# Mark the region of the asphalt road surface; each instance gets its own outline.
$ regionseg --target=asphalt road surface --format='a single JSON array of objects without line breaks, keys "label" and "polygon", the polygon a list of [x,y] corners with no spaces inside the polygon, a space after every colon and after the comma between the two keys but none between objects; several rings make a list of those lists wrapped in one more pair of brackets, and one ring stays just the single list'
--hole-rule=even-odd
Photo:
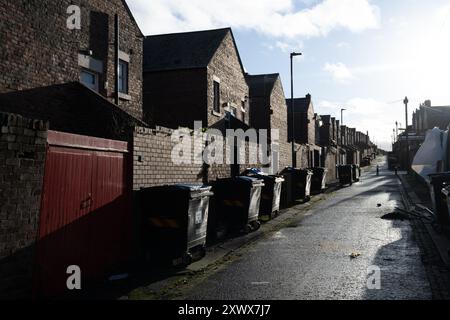
[{"label": "asphalt road surface", "polygon": [[375,170],[365,173],[360,181],[351,187],[340,189],[326,199],[314,205],[306,215],[291,226],[270,235],[247,248],[240,258],[207,278],[189,290],[183,298],[190,299],[244,300],[253,299],[283,299],[292,300],[315,299],[432,299],[432,294],[425,270],[422,263],[419,248],[415,242],[409,220],[386,220],[381,217],[394,211],[396,206],[402,207],[400,184],[397,178],[386,169],[384,160],[378,160],[381,167],[380,176],[376,176]]}]

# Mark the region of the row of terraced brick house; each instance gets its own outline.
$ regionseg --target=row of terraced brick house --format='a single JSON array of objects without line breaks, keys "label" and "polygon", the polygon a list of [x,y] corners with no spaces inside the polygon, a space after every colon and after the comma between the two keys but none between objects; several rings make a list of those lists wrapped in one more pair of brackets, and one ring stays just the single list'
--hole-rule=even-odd
[{"label": "row of terraced brick house", "polygon": [[[0,106],[1,118],[0,165],[0,297],[28,297],[32,294],[41,294],[51,270],[36,269],[35,261],[39,259],[39,242],[61,241],[57,234],[62,227],[82,228],[87,213],[95,206],[100,224],[104,209],[116,202],[123,211],[128,202],[128,184],[135,191],[143,187],[182,183],[203,183],[238,174],[248,167],[261,166],[257,162],[238,165],[175,164],[169,159],[176,142],[172,138],[173,131],[181,127],[194,129],[194,121],[201,121],[204,128],[231,129],[279,129],[279,148],[266,170],[274,174],[292,164],[291,141],[294,136],[298,168],[326,167],[330,170],[328,183],[336,181],[336,164],[367,164],[377,150],[368,135],[342,125],[332,116],[315,114],[311,94],[294,101],[295,133],[290,132],[291,100],[286,100],[279,74],[249,75],[245,70],[231,28],[184,33],[144,36],[124,0],[52,0],[46,1],[0,0]],[[80,8],[80,28],[68,28],[68,18],[77,12]],[[61,198],[54,212],[50,208],[48,195],[56,191]],[[67,209],[70,205],[77,209],[55,223],[54,216]],[[111,198],[100,196],[104,190],[117,195]],[[119,187],[113,190],[109,182],[113,179]],[[101,171],[100,163],[107,163],[107,171]],[[92,230],[84,236],[92,237],[96,230]]]}]

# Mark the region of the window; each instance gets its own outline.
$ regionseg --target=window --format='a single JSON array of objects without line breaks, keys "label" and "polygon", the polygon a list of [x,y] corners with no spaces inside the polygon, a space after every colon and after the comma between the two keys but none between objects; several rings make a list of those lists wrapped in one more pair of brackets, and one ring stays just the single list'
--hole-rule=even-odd
[{"label": "window", "polygon": [[126,62],[122,60],[120,60],[119,63],[119,92],[124,94],[128,94],[128,87],[129,76],[128,78],[129,72],[129,64]]},{"label": "window", "polygon": [[214,93],[214,98],[213,107],[213,111],[217,113],[220,113],[220,83],[216,81],[214,81],[214,89],[213,87]]},{"label": "window", "polygon": [[81,83],[93,90],[98,92],[99,88],[98,80],[98,76],[96,73],[85,70],[82,70],[81,72],[80,79]]}]

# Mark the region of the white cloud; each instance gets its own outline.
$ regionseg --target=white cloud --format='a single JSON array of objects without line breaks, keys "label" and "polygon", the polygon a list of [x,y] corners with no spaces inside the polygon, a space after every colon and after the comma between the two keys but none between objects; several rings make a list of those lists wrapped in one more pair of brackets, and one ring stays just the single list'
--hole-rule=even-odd
[{"label": "white cloud", "polygon": [[292,39],[298,37],[307,38],[321,36],[325,36],[334,29],[344,29],[354,32],[360,32],[369,29],[377,28],[379,24],[379,8],[371,4],[370,0],[324,0],[314,5],[315,1],[307,1],[310,5],[308,9],[295,10],[294,0],[205,0],[192,0],[188,1],[170,0],[128,0],[129,4],[145,34],[154,34],[214,28],[229,26],[237,29],[252,30],[264,35],[287,39]]},{"label": "white cloud", "polygon": [[340,49],[345,49],[350,48],[350,44],[347,42],[340,42],[336,44],[336,47]]},{"label": "white cloud", "polygon": [[304,48],[304,43],[300,41],[296,42],[296,44],[295,44],[288,42],[281,41],[277,41],[274,43],[266,43],[264,44],[268,49],[273,50],[278,49],[284,53],[292,52],[294,51],[298,52],[300,50]]},{"label": "white cloud", "polygon": [[340,83],[347,83],[355,78],[352,72],[345,64],[341,63],[332,64],[327,62],[323,68],[323,70],[327,72],[331,75],[334,80]]}]

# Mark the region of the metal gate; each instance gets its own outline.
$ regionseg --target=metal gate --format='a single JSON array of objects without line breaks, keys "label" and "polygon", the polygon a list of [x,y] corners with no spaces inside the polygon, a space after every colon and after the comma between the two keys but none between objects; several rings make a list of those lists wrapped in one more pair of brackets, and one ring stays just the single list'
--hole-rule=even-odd
[{"label": "metal gate", "polygon": [[102,279],[112,272],[116,272],[130,258],[132,216],[131,199],[132,185],[131,160],[127,142],[109,140],[49,131],[39,229],[39,235],[36,250],[36,263],[34,277],[34,296],[41,298],[56,297],[68,292],[67,283],[69,266],[78,266],[81,271],[82,290],[88,285]]}]

